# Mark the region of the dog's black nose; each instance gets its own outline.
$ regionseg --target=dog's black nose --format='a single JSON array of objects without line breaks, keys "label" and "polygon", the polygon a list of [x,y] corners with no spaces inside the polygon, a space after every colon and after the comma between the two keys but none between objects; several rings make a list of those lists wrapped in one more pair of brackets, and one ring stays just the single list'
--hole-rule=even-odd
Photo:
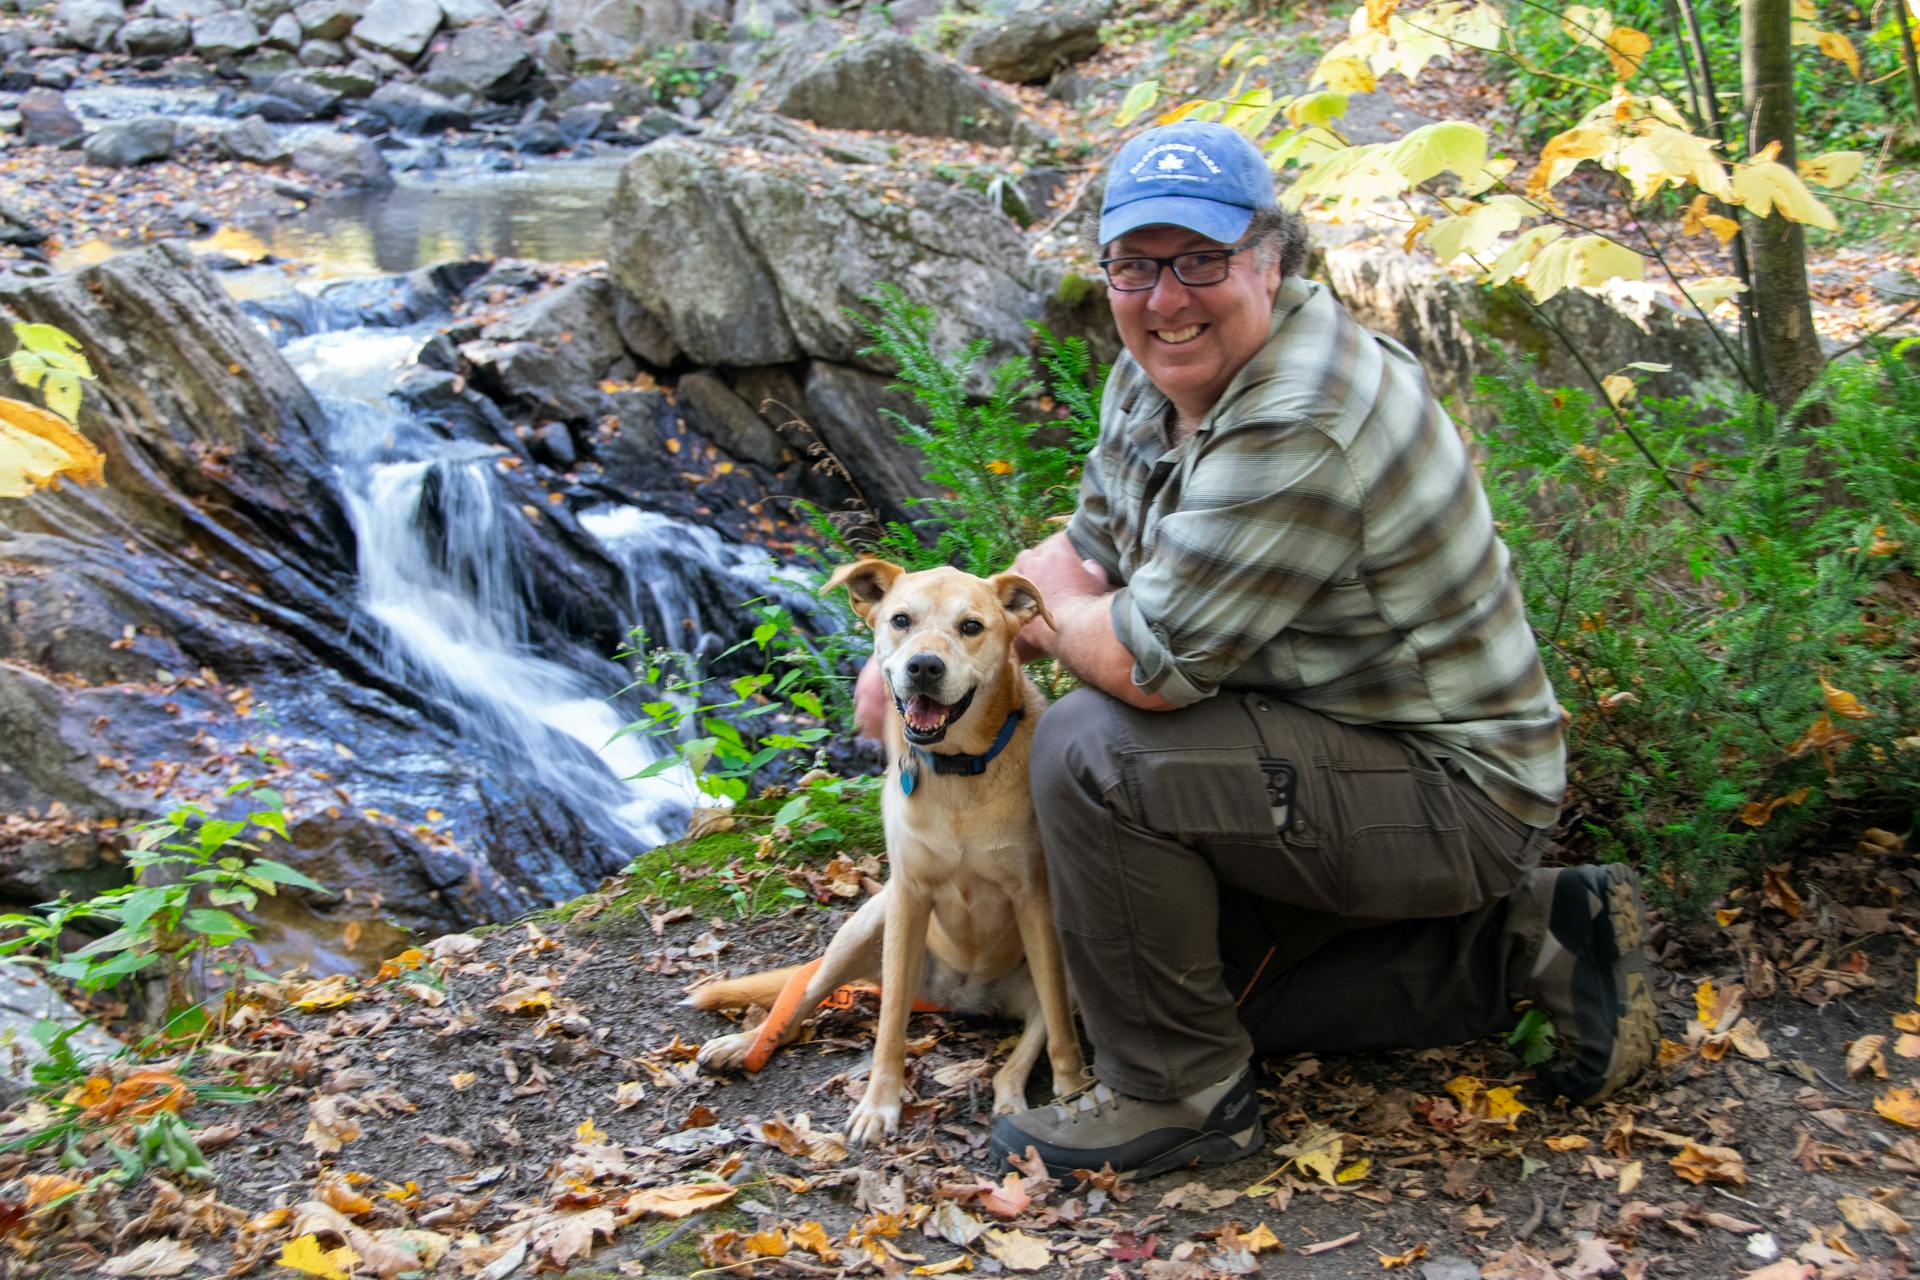
[{"label": "dog's black nose", "polygon": [[928,653],[916,654],[907,661],[905,669],[909,682],[916,687],[925,688],[935,685],[944,677],[946,670],[945,662],[935,655]]}]

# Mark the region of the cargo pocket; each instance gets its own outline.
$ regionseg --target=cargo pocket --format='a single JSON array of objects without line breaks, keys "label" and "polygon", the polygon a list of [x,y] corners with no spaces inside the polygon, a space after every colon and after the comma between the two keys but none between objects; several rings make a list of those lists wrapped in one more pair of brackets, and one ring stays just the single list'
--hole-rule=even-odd
[{"label": "cargo pocket", "polygon": [[1122,774],[1134,790],[1132,803],[1144,826],[1164,835],[1203,839],[1253,840],[1273,837],[1275,828],[1267,800],[1266,781],[1255,746],[1167,749],[1130,753]]},{"label": "cargo pocket", "polygon": [[1383,920],[1446,917],[1482,907],[1486,899],[1451,779],[1439,767],[1428,764],[1368,764],[1330,763],[1322,774],[1331,829],[1345,873],[1343,913],[1354,918]]}]

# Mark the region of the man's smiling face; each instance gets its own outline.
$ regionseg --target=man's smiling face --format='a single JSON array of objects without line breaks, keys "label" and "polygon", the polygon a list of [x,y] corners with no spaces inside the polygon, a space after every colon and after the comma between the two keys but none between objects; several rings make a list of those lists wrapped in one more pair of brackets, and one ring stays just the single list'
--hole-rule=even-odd
[{"label": "man's smiling face", "polygon": [[[1154,288],[1137,293],[1109,289],[1109,301],[1122,341],[1152,382],[1175,406],[1189,426],[1197,424],[1240,370],[1265,343],[1281,275],[1277,260],[1262,268],[1252,251],[1234,256],[1226,280],[1197,288],[1179,283],[1170,267],[1163,268]],[[1199,250],[1231,247],[1184,228],[1158,224],[1131,231],[1106,246],[1105,257],[1142,256],[1162,258]]]}]

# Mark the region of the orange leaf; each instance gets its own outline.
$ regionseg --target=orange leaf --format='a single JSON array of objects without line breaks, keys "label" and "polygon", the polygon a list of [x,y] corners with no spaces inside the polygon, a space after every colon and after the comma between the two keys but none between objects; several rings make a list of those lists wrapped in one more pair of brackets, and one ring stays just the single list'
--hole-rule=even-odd
[{"label": "orange leaf", "polygon": [[1906,1127],[1920,1129],[1920,1095],[1910,1088],[1901,1087],[1891,1089],[1875,1098],[1874,1110],[1883,1117]]},{"label": "orange leaf", "polygon": [[1823,691],[1826,706],[1832,714],[1849,719],[1864,719],[1872,717],[1873,712],[1858,701],[1852,693],[1837,688],[1823,677],[1820,681]]},{"label": "orange leaf", "polygon": [[1679,1154],[1671,1158],[1668,1163],[1678,1177],[1697,1185],[1712,1182],[1728,1182],[1743,1186],[1746,1181],[1743,1157],[1731,1148],[1697,1144],[1688,1140]]},{"label": "orange leaf", "polygon": [[623,1206],[626,1213],[637,1216],[651,1213],[666,1217],[680,1218],[723,1204],[736,1194],[738,1188],[724,1183],[691,1183],[636,1191],[627,1197]]}]

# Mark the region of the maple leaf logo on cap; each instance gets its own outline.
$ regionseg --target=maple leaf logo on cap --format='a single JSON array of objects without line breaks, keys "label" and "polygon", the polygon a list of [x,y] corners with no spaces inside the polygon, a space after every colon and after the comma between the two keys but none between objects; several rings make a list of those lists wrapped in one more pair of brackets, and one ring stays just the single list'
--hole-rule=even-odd
[{"label": "maple leaf logo on cap", "polygon": [[1177,170],[1185,167],[1185,161],[1176,154],[1169,153],[1164,155],[1158,163],[1158,167],[1163,170]]}]

